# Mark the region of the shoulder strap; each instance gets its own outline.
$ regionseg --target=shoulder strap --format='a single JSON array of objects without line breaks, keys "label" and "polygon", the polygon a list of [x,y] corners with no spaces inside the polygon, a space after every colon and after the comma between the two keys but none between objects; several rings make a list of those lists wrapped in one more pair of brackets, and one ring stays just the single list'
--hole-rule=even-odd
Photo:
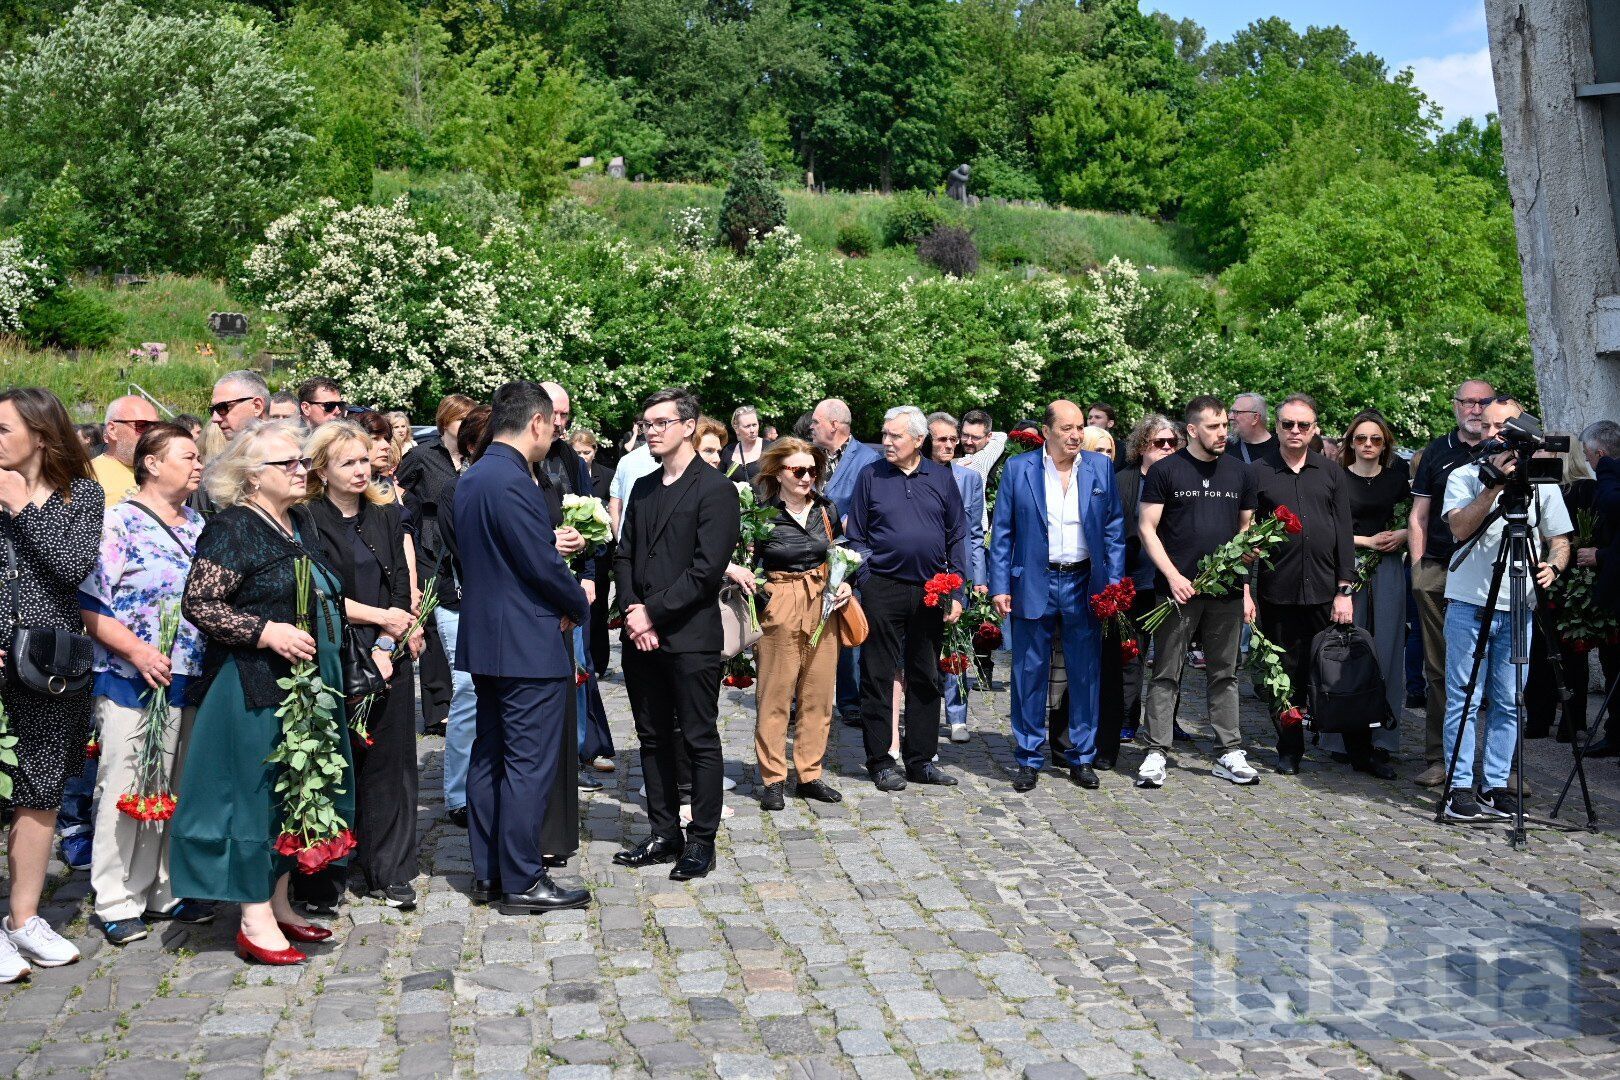
[{"label": "shoulder strap", "polygon": [[185,555],[189,558],[195,556],[194,548],[189,548],[169,524],[165,522],[149,507],[134,497],[124,500],[129,504],[134,506],[142,511],[162,528]]},{"label": "shoulder strap", "polygon": [[824,504],[820,506],[821,515],[823,519],[827,537],[829,544],[835,543],[832,532],[830,517]]},{"label": "shoulder strap", "polygon": [[7,513],[3,533],[7,562],[5,576],[12,627],[20,626],[20,608],[19,585],[20,565],[11,534],[13,516]]}]

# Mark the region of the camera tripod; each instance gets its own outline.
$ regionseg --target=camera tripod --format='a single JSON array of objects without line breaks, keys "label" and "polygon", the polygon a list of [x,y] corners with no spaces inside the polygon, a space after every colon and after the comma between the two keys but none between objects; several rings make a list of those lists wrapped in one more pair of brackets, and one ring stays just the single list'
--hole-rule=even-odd
[{"label": "camera tripod", "polygon": [[[1510,841],[1515,850],[1527,846],[1526,821],[1555,828],[1573,829],[1571,824],[1550,818],[1538,818],[1525,815],[1523,798],[1524,694],[1529,663],[1533,570],[1538,561],[1529,523],[1530,486],[1511,480],[1504,489],[1498,504],[1484,520],[1473,537],[1456,554],[1449,569],[1454,572],[1495,521],[1505,520],[1505,529],[1498,546],[1472,658],[1472,668],[1465,689],[1461,719],[1448,756],[1448,768],[1435,812],[1435,822],[1443,824],[1466,727],[1473,722],[1473,705],[1481,671],[1489,644],[1489,629],[1505,575],[1509,582],[1510,664],[1513,668],[1514,760],[1519,763]],[[1571,780],[1578,776],[1588,816],[1588,828],[1596,821],[1581,755],[1577,754],[1570,780],[1565,783],[1566,794]]]}]

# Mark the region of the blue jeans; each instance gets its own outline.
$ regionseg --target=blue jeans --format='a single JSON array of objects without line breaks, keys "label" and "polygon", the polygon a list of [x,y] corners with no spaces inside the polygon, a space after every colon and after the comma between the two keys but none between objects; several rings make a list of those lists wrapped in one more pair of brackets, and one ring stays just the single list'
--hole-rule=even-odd
[{"label": "blue jeans", "polygon": [[967,723],[967,691],[974,687],[974,677],[970,669],[969,673],[960,675],[946,674],[943,678],[944,706],[947,723],[951,725]]},{"label": "blue jeans", "polygon": [[[1476,716],[1483,712],[1486,726],[1482,790],[1506,787],[1515,749],[1515,672],[1511,662],[1511,621],[1509,612],[1494,611],[1485,625],[1489,641],[1472,703]],[[1473,663],[1473,655],[1482,625],[1479,619],[1483,607],[1451,599],[1445,614],[1446,703],[1444,752],[1448,761],[1463,718],[1464,694]],[[1475,727],[1472,716],[1463,728],[1462,740],[1451,789],[1465,792],[1474,785]],[[1487,698],[1487,705],[1481,711],[1479,701]],[[1530,627],[1525,625],[1527,642]]]},{"label": "blue jeans", "polygon": [[453,810],[467,806],[466,783],[471,750],[476,732],[476,695],[471,674],[454,669],[459,623],[459,612],[439,606],[434,613],[440,637],[452,666],[452,693],[446,725],[445,746],[443,757],[443,787],[446,810]]},{"label": "blue jeans", "polygon": [[93,829],[93,801],[99,763],[94,759],[86,759],[80,773],[67,779],[64,786],[62,803],[57,816],[57,833],[63,837],[92,833]]},{"label": "blue jeans", "polygon": [[1100,705],[1100,660],[1101,626],[1089,608],[1087,578],[1075,573],[1051,573],[1046,611],[1036,619],[1014,616],[1009,620],[1012,661],[1011,684],[1012,726],[1018,764],[1039,769],[1045,763],[1048,699],[1053,634],[1061,634],[1068,685],[1070,747],[1064,752],[1071,767],[1090,763],[1095,759]]}]

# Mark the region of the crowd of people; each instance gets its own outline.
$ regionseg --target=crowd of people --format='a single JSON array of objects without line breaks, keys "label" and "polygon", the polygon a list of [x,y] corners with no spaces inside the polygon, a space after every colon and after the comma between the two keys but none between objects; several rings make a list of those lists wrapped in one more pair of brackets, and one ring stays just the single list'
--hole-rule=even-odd
[{"label": "crowd of people", "polygon": [[[1186,667],[1204,670],[1215,779],[1242,786],[1260,781],[1239,723],[1239,670],[1251,637],[1273,645],[1289,692],[1268,692],[1278,773],[1299,773],[1309,737],[1350,768],[1392,781],[1400,729],[1387,722],[1312,733],[1312,641],[1334,624],[1366,631],[1385,685],[1381,717],[1424,708],[1422,786],[1444,786],[1444,816],[1462,822],[1505,816],[1514,810],[1515,694],[1507,597],[1486,595],[1502,520],[1492,512],[1518,458],[1491,441],[1523,408],[1476,379],[1457,388],[1454,427],[1406,460],[1385,417],[1363,410],[1331,445],[1310,396],[1290,395],[1274,411],[1259,394],[1194,398],[1178,417],[1149,413],[1125,433],[1112,406],[1059,401],[1002,432],[988,414],[888,409],[877,447],[855,439],[848,405],[824,399],[781,436],[748,405],[715,421],[681,388],[651,394],[622,444],[572,424],[569,393],[557,383],[508,382],[484,402],[455,393],[441,401],[430,433],[404,416],[351,405],[331,378],[274,394],[256,371],[235,371],[215,383],[207,430],[135,396],[113,401],[95,433],[75,429],[63,404],[43,389],[0,391],[0,524],[10,584],[0,693],[10,737],[9,911],[0,935],[0,982],[80,956],[38,913],[55,834],[67,864],[90,871],[97,928],[116,946],[145,937],[153,921],[211,922],[221,901],[241,905],[238,953],[262,964],[301,963],[350,887],[402,910],[417,902],[417,731],[444,735],[443,796],[448,820],[468,830],[476,900],[512,915],[586,906],[590,894],[550,878],[577,853],[579,796],[621,765],[600,696],[614,628],[644,776],[649,836],[613,857],[628,868],[668,863],[677,882],[710,874],[725,808],[718,697],[751,652],[757,666],[755,752],[762,809],[843,799],[824,768],[837,721],[860,731],[866,776],[878,791],[958,783],[940,759],[941,739],[970,740],[969,694],[990,689],[998,641],[1007,648],[1014,790],[1031,791],[1050,762],[1088,791],[1136,745],[1136,787],[1163,787],[1185,736],[1177,719]],[[1562,461],[1564,483],[1536,486],[1537,584],[1545,591],[1573,564],[1597,568],[1600,602],[1620,608],[1620,425],[1595,422]],[[328,756],[330,809],[356,842],[351,856],[304,874],[280,834],[288,790],[281,704],[295,672],[317,673],[353,730]],[[1526,735],[1572,739],[1585,728],[1587,653],[1537,622]],[[1217,575],[1208,569],[1250,527],[1273,518],[1289,523],[1277,546]],[[567,517],[579,498],[600,500],[611,526],[593,543]],[[1480,694],[1467,695],[1477,638],[1485,634]],[[1606,682],[1620,669],[1620,644],[1598,644]],[[979,622],[970,657],[958,653],[968,612]],[[1577,543],[1575,511],[1596,522]],[[1591,749],[1614,755],[1620,730]]]}]

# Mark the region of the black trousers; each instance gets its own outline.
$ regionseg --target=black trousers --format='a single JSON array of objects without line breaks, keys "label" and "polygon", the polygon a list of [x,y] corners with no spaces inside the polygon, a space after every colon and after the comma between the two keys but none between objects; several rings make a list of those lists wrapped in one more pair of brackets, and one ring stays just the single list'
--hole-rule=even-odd
[{"label": "black trousers", "polygon": [[[1316,635],[1331,624],[1332,601],[1320,604],[1280,604],[1261,601],[1258,606],[1259,630],[1282,650],[1284,670],[1292,683],[1292,705],[1304,708],[1309,701],[1310,675],[1312,666],[1311,645]],[[1278,738],[1277,749],[1279,757],[1301,758],[1305,751],[1303,726],[1284,727],[1278,718],[1278,711],[1274,704],[1271,714]],[[1353,763],[1362,764],[1369,760],[1371,751],[1370,732],[1366,729],[1342,733],[1346,750]]]},{"label": "black trousers", "polygon": [[595,562],[595,598],[590,609],[590,621],[588,627],[588,644],[592,665],[592,671],[598,675],[606,673],[610,660],[609,597],[615,545],[611,542],[604,547],[604,554]]},{"label": "black trousers", "polygon": [[[1096,757],[1109,760],[1117,759],[1123,728],[1139,728],[1142,713],[1144,664],[1149,643],[1146,633],[1138,635],[1139,653],[1128,661],[1123,656],[1120,641],[1105,627],[1101,653],[1099,697],[1100,704]],[[1136,621],[1157,605],[1161,597],[1152,589],[1138,589],[1128,614]]]},{"label": "black trousers", "polygon": [[894,673],[903,667],[906,683],[903,722],[902,754],[906,770],[919,769],[933,759],[938,748],[943,686],[938,664],[943,635],[943,609],[923,606],[924,586],[872,575],[862,587],[862,604],[870,626],[869,635],[860,650],[860,698],[867,769],[871,776],[891,766],[892,698]]},{"label": "black trousers", "polygon": [[575,740],[577,734],[566,726],[566,696],[573,687],[573,677],[548,679],[473,675],[477,699],[476,732],[470,758],[467,783],[470,846],[475,879],[499,881],[504,891],[528,891],[544,872],[541,844],[549,802],[563,755],[563,742]]},{"label": "black trousers", "polygon": [[723,761],[718,727],[718,697],[723,663],[719,653],[671,653],[663,649],[643,652],[627,642],[622,655],[626,687],[641,748],[649,817],[653,836],[669,840],[680,841],[680,750],[684,748],[691,772],[693,818],[685,833],[688,842],[714,843],[722,811]]},{"label": "black trousers", "polygon": [[[1596,651],[1602,668],[1605,693],[1620,669],[1620,646],[1603,643],[1594,650],[1582,653],[1558,638],[1556,631],[1551,630],[1551,614],[1542,606],[1533,628],[1531,657],[1525,689],[1526,737],[1545,736],[1557,721],[1560,730],[1573,734],[1586,730],[1589,703],[1588,696],[1591,651]],[[1557,648],[1565,686],[1573,692],[1567,704],[1560,702],[1548,652],[1549,645]],[[1550,634],[1541,633],[1544,622]],[[1611,724],[1609,730],[1618,730]]]},{"label": "black trousers", "polygon": [[452,674],[450,660],[447,656],[437,628],[436,619],[430,618],[424,622],[425,648],[417,662],[421,691],[421,709],[425,728],[442,723],[447,719],[452,692]]}]

